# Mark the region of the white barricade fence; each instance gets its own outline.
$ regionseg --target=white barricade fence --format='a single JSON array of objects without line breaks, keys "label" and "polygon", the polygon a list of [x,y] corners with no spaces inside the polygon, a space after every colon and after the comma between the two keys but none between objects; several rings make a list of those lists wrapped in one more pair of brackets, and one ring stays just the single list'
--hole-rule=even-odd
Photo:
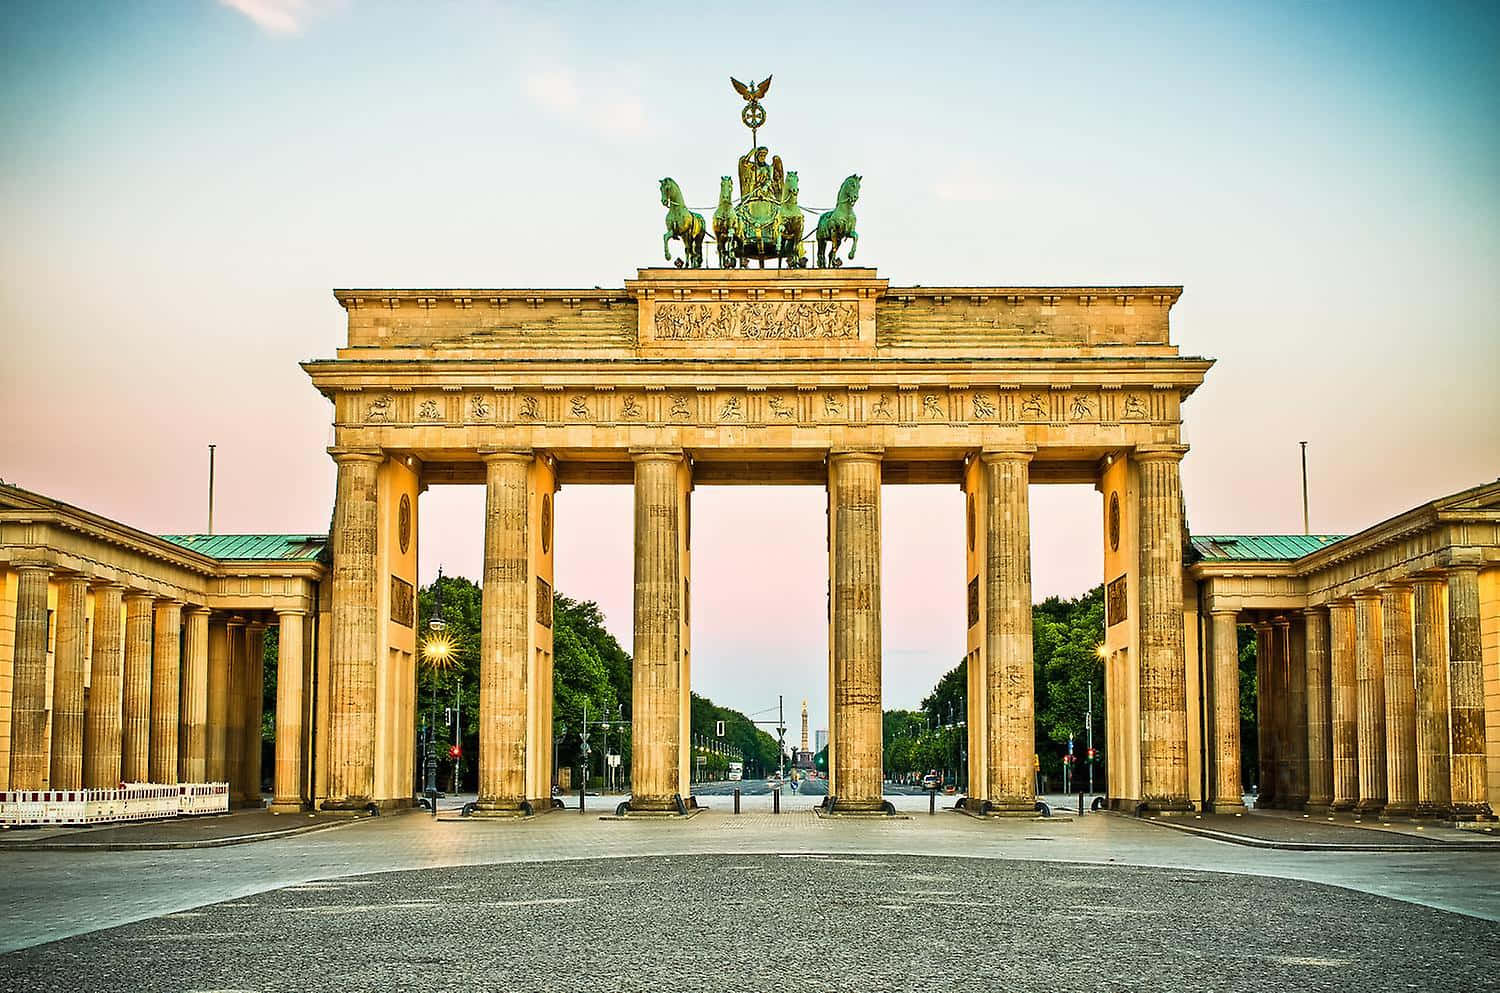
[{"label": "white barricade fence", "polygon": [[110,790],[0,791],[0,825],[15,826],[84,825],[141,821],[226,812],[230,808],[228,783],[165,784],[129,783]]}]

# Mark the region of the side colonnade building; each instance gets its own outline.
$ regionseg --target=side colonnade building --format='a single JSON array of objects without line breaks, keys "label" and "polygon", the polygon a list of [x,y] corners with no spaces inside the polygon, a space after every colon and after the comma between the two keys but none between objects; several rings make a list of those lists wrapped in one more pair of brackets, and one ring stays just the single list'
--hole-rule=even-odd
[{"label": "side colonnade building", "polygon": [[1487,821],[1500,804],[1500,481],[1433,501],[1351,536],[1216,536],[1191,539],[1198,560],[1187,569],[1196,590],[1205,671],[1210,689],[1206,739],[1212,743],[1207,789],[1213,810],[1242,810],[1238,626],[1255,628],[1258,696],[1257,805],[1287,809]]},{"label": "side colonnade building", "polygon": [[326,535],[152,535],[19,487],[0,484],[0,791],[110,790],[124,783],[178,784],[227,783],[235,806],[262,806],[263,655],[268,630],[278,632],[274,808],[303,810],[311,799],[317,696],[314,660],[326,628],[327,596]]}]

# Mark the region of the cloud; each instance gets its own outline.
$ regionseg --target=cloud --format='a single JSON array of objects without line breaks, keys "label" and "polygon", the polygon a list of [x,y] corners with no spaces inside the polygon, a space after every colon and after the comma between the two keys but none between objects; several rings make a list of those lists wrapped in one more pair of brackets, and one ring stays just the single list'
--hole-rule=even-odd
[{"label": "cloud", "polygon": [[298,35],[310,20],[336,4],[325,0],[218,0],[220,5],[236,11],[245,16],[269,35]]},{"label": "cloud", "polygon": [[[650,130],[646,108],[643,100],[630,91],[610,93],[610,88],[619,89],[621,85],[617,78],[610,83],[581,81],[576,73],[566,66],[550,66],[533,69],[523,78],[524,89],[533,104],[553,115],[582,125],[599,134],[610,137],[640,137]],[[592,95],[584,100],[585,92]]]},{"label": "cloud", "polygon": [[569,113],[575,110],[579,104],[578,88],[570,72],[560,69],[549,69],[531,73],[526,77],[525,88],[532,101],[545,109],[558,113]]}]

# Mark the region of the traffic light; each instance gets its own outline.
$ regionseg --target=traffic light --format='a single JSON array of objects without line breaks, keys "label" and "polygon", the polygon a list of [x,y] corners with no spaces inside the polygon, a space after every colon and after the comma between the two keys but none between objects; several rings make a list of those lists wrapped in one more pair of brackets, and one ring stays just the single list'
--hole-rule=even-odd
[{"label": "traffic light", "polygon": [[455,744],[450,746],[449,753],[450,757],[456,759],[460,758],[462,753],[461,745]]}]

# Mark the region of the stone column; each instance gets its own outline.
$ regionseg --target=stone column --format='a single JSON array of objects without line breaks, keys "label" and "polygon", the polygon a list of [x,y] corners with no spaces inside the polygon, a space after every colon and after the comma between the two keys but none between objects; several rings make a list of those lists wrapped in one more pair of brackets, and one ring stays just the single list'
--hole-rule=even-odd
[{"label": "stone column", "polygon": [[202,783],[207,781],[207,726],[209,646],[209,612],[206,607],[194,606],[185,613],[181,708],[181,719],[179,725],[179,781],[187,783]]},{"label": "stone column", "polygon": [[1372,589],[1355,594],[1356,652],[1356,677],[1358,689],[1358,730],[1359,800],[1356,811],[1376,813],[1382,810],[1387,802],[1384,657],[1380,594]]},{"label": "stone column", "polygon": [[1214,786],[1211,803],[1214,813],[1244,812],[1240,735],[1240,697],[1238,641],[1238,612],[1234,610],[1216,610],[1212,612],[1210,645],[1213,653],[1213,684]]},{"label": "stone column", "polygon": [[1352,810],[1359,798],[1358,755],[1358,693],[1356,675],[1356,634],[1355,611],[1352,601],[1342,601],[1331,604],[1329,610],[1330,639],[1332,764],[1332,809],[1339,811]]},{"label": "stone column", "polygon": [[1308,796],[1307,810],[1326,811],[1333,802],[1329,616],[1327,607],[1311,607],[1304,613],[1306,666]]},{"label": "stone column", "polygon": [[1492,812],[1487,799],[1485,711],[1477,565],[1463,564],[1450,569],[1447,574],[1450,716],[1451,729],[1451,789],[1453,813],[1458,818],[1489,818]]},{"label": "stone column", "polygon": [[242,766],[244,801],[249,807],[262,807],[261,789],[262,781],[262,736],[264,684],[264,646],[265,624],[259,621],[253,621],[246,626],[245,672],[246,676],[243,701],[245,713]]},{"label": "stone column", "polygon": [[1276,779],[1274,798],[1275,806],[1282,809],[1290,808],[1293,801],[1291,743],[1290,656],[1290,638],[1291,624],[1287,617],[1279,616],[1273,620],[1272,640],[1274,645],[1271,674],[1274,686],[1271,702],[1274,741],[1273,756],[1273,769]]},{"label": "stone column", "polygon": [[1182,502],[1179,468],[1186,446],[1174,446],[1136,452],[1134,458],[1139,470],[1139,632],[1140,706],[1142,726],[1142,807],[1148,810],[1181,811],[1190,809],[1188,794],[1186,670],[1183,647]]},{"label": "stone column", "polygon": [[479,781],[476,814],[518,814],[526,795],[528,633],[533,620],[528,610],[528,593],[531,585],[528,480],[534,456],[529,452],[498,452],[485,454],[487,486],[485,515],[480,668]]},{"label": "stone column", "polygon": [[69,574],[60,580],[56,618],[49,788],[53,790],[75,790],[83,787],[84,683],[89,651],[87,621],[88,577]]},{"label": "stone column", "polygon": [[89,698],[85,720],[84,751],[84,786],[89,789],[112,789],[120,784],[122,751],[121,734],[123,663],[123,636],[122,597],[126,588],[117,584],[105,584],[95,589],[94,616]]},{"label": "stone column", "polygon": [[215,614],[209,618],[207,652],[208,659],[204,741],[205,763],[205,782],[229,782],[228,742],[229,716],[230,666],[229,632],[225,619]]},{"label": "stone column", "polygon": [[131,591],[124,595],[125,613],[124,679],[122,699],[122,781],[131,783],[150,782],[153,596],[142,592]]},{"label": "stone column", "polygon": [[378,453],[340,451],[334,454],[338,469],[333,535],[331,646],[329,672],[328,763],[326,809],[360,810],[370,803],[374,790],[376,699],[379,603],[378,550],[378,469],[383,457]]},{"label": "stone column", "polygon": [[1451,814],[1450,749],[1447,634],[1446,629],[1446,580],[1440,576],[1421,576],[1415,580],[1413,629],[1416,724],[1416,748],[1417,812],[1418,816],[1439,817]]},{"label": "stone column", "polygon": [[[829,455],[828,504],[829,508],[831,601],[830,606],[831,715],[830,786],[837,810],[873,811],[882,809],[881,616],[881,505],[882,454],[874,451],[839,451]],[[998,768],[989,770],[992,781],[1000,775]],[[991,714],[991,727],[1000,716]]]},{"label": "stone column", "polygon": [[1306,627],[1301,618],[1293,618],[1287,632],[1286,684],[1287,688],[1287,710],[1285,742],[1289,775],[1287,781],[1288,790],[1284,805],[1286,809],[1301,810],[1307,805],[1309,798],[1308,732],[1307,651]]},{"label": "stone column", "polygon": [[178,742],[181,671],[181,603],[176,601],[161,601],[156,604],[153,654],[149,774],[152,782],[166,785],[178,783]]},{"label": "stone column", "polygon": [[1274,645],[1275,629],[1271,623],[1263,621],[1255,625],[1257,656],[1257,685],[1256,710],[1257,732],[1257,769],[1259,782],[1255,805],[1259,808],[1268,808],[1274,804],[1276,789],[1275,760],[1275,728],[1273,704],[1274,694]]},{"label": "stone column", "polygon": [[303,794],[302,753],[303,720],[302,693],[305,675],[303,646],[304,610],[277,610],[279,627],[278,640],[274,791],[272,810],[295,811],[302,809],[306,799]]},{"label": "stone column", "polygon": [[226,719],[224,770],[232,805],[241,803],[245,794],[243,761],[245,733],[245,707],[243,702],[248,679],[245,654],[245,622],[243,618],[236,617],[229,620],[226,627],[228,647],[228,684],[225,703]]},{"label": "stone column", "polygon": [[[983,452],[980,457],[985,499],[985,642],[989,739],[987,743],[988,800],[993,813],[1032,815],[1036,808],[1034,763],[1035,746],[1029,509],[1029,467],[1032,451]],[[879,552],[878,503],[875,516],[874,569],[878,584]],[[879,642],[879,611],[872,620],[876,646]],[[876,650],[873,663],[878,685],[880,655]],[[879,494],[879,463],[875,463],[875,494]]]},{"label": "stone column", "polygon": [[1387,765],[1387,802],[1383,812],[1388,816],[1412,816],[1416,809],[1416,711],[1413,642],[1413,612],[1411,591],[1403,586],[1386,586],[1381,589],[1381,605]]},{"label": "stone column", "polygon": [[687,784],[680,783],[681,746],[688,729],[682,726],[683,666],[681,643],[682,568],[680,530],[685,526],[679,474],[684,468],[684,455],[673,450],[634,453],[635,507],[633,715],[633,784],[632,809],[670,809],[674,797],[687,792]]},{"label": "stone column", "polygon": [[51,570],[44,566],[19,564],[14,566],[18,578],[12,677],[9,789],[13,791],[46,789],[48,774],[47,706],[46,695],[48,633],[48,599]]}]

